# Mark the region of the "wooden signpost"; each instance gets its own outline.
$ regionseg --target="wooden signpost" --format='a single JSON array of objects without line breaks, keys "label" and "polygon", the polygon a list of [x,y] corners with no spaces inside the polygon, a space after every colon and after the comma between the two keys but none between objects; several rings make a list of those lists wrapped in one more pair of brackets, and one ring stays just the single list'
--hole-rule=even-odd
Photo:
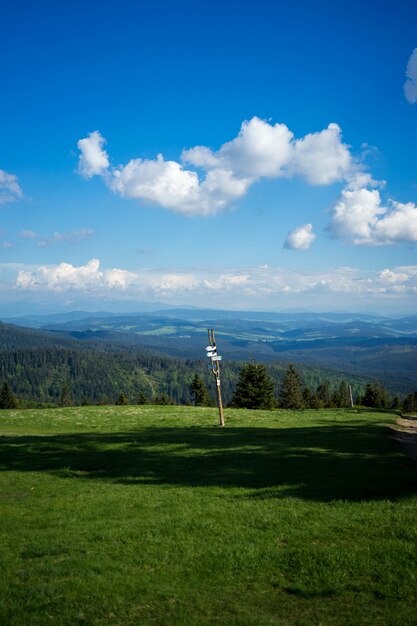
[{"label": "wooden signpost", "polygon": [[219,411],[219,424],[221,428],[225,426],[223,409],[221,393],[220,374],[220,362],[222,357],[217,354],[217,351],[215,337],[213,329],[208,329],[208,338],[209,344],[206,349],[207,357],[211,358],[210,359],[210,365],[211,369],[216,381],[217,402]]}]

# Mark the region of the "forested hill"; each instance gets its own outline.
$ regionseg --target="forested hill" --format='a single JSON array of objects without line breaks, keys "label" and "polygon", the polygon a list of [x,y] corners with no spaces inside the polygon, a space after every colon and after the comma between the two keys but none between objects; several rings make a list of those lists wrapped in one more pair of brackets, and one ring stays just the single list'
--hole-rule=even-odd
[{"label": "forested hill", "polygon": [[314,369],[344,372],[347,378],[361,377],[366,380],[377,379],[394,393],[407,394],[415,390],[417,383],[417,316],[398,320],[341,320],[308,318],[264,323],[260,320],[253,321],[244,319],[206,320],[202,322],[192,322],[161,315],[142,314],[132,316],[92,317],[54,323],[55,328],[33,329],[0,323],[0,350],[16,350],[40,347],[62,347],[77,351],[119,352],[134,355],[149,353],[181,360],[191,359],[198,360],[203,356],[208,328],[215,327],[225,364],[254,360],[265,363],[294,362],[301,370],[307,365]]},{"label": "forested hill", "polygon": [[75,347],[74,339],[68,336],[58,332],[35,330],[18,326],[11,324],[7,324],[0,322],[0,351],[20,349],[27,349],[43,347],[64,347],[68,348]]},{"label": "forested hill", "polygon": [[[16,395],[24,399],[45,402],[58,402],[64,385],[69,385],[74,401],[78,403],[87,400],[92,403],[113,403],[123,391],[130,402],[135,403],[141,395],[151,402],[162,394],[166,394],[172,401],[183,404],[191,402],[190,387],[193,377],[197,372],[203,379],[215,400],[212,376],[203,360],[183,360],[155,355],[117,352],[102,352],[98,350],[73,350],[65,348],[50,347],[5,351],[0,354],[0,381],[9,381]],[[299,366],[298,370],[305,385],[313,389],[326,380],[334,390],[343,379],[351,383],[356,394],[362,392],[367,381],[362,378],[311,367]],[[231,362],[222,366],[222,391],[226,405],[231,400],[241,366],[240,362]],[[275,383],[277,393],[287,366],[285,361],[266,366]]]},{"label": "forested hill", "polygon": [[[179,359],[167,356],[152,354],[138,348],[125,351],[119,345],[112,349],[112,345],[103,343],[94,346],[57,333],[44,332],[0,324],[0,382],[9,381],[16,395],[24,399],[45,402],[58,402],[64,385],[69,385],[74,401],[79,404],[83,401],[113,403],[123,391],[131,403],[144,396],[151,401],[164,394],[177,403],[191,402],[190,387],[193,376],[197,373],[202,377],[214,397],[214,389],[212,377],[204,360]],[[314,389],[325,380],[335,389],[343,379],[350,382],[357,393],[362,392],[368,379],[316,367],[299,365],[298,369],[305,385]],[[241,362],[224,362],[222,369],[222,387],[225,403],[230,402],[236,383]],[[280,361],[268,366],[268,371],[274,380],[277,392],[288,362]]]}]

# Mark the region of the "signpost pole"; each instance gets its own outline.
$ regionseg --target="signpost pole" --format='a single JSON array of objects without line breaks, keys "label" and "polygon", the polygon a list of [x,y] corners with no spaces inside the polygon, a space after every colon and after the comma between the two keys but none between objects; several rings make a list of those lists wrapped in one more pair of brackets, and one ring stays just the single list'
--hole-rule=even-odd
[{"label": "signpost pole", "polygon": [[213,329],[208,329],[208,333],[209,347],[211,346],[211,352],[208,353],[211,359],[212,371],[215,378],[216,384],[217,401],[219,413],[219,423],[220,427],[224,427],[225,424],[221,392],[220,373],[220,366],[219,362],[221,357],[217,356],[215,337]]}]

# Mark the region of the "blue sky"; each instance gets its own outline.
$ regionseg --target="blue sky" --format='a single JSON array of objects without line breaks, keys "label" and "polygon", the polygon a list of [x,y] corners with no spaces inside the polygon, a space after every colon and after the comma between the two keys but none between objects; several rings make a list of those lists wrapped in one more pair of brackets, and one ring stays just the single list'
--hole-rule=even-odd
[{"label": "blue sky", "polygon": [[283,310],[290,308],[406,313],[414,310],[417,296],[417,169],[416,165],[417,125],[417,12],[416,2],[267,2],[120,2],[15,2],[3,7],[0,25],[0,51],[3,62],[0,105],[0,315],[67,308],[136,310],[142,301],[239,309]]}]

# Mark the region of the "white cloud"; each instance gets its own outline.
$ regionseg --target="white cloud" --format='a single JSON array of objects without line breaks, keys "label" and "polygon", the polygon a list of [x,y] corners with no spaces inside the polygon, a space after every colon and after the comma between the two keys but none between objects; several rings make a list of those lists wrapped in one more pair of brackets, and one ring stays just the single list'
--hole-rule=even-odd
[{"label": "white cloud", "polygon": [[294,229],[289,232],[285,241],[284,245],[287,249],[300,250],[304,250],[308,249],[315,239],[316,237],[313,233],[313,229],[312,224],[305,224]]},{"label": "white cloud", "polygon": [[13,247],[13,244],[11,242],[7,241],[0,243],[0,247],[4,249],[9,249]]},{"label": "white cloud", "polygon": [[243,122],[238,136],[233,140],[224,144],[217,154],[221,162],[225,161],[227,167],[233,171],[237,177],[257,179],[263,177],[278,177],[284,175],[285,169],[293,155],[293,134],[284,123],[272,125],[254,116],[251,120]]},{"label": "white cloud", "polygon": [[389,269],[385,269],[378,273],[378,278],[381,282],[390,284],[395,283],[402,283],[410,279],[410,274],[404,271],[394,271]]},{"label": "white cloud", "polygon": [[408,242],[413,243],[417,242],[417,206],[411,202],[405,204],[393,201],[391,201],[391,209],[387,209],[385,216],[377,221],[375,228],[375,235],[378,242],[386,243],[403,242]]},{"label": "white cloud", "polygon": [[[339,181],[347,182],[364,171],[362,166],[353,160],[348,146],[342,142],[340,126],[332,123],[324,130],[297,140],[285,124],[271,124],[254,116],[251,120],[243,122],[236,138],[225,143],[216,151],[201,145],[182,151],[181,162],[167,161],[159,154],[156,159],[133,159],[124,165],[110,167],[107,153],[103,149],[104,139],[97,130],[78,142],[80,152],[79,173],[88,179],[96,174],[101,175],[110,189],[124,197],[150,202],[189,216],[213,214],[228,208],[238,199],[244,196],[255,182],[265,177],[270,178],[302,176],[311,184],[327,185]],[[184,166],[196,167],[198,172]]]},{"label": "white cloud", "polygon": [[406,99],[411,103],[417,103],[417,48],[415,48],[412,53],[408,61],[406,72],[407,79],[404,85],[404,91]]},{"label": "white cloud", "polygon": [[100,263],[98,259],[93,259],[83,266],[74,266],[68,263],[61,263],[55,266],[43,266],[27,271],[19,270],[16,280],[16,287],[23,290],[40,291],[59,291],[75,290],[88,291],[103,288],[112,290],[115,289],[125,290],[132,281],[136,278],[136,274],[125,270],[118,269],[100,270]]},{"label": "white cloud", "polygon": [[[80,240],[87,239],[94,235],[94,231],[88,228],[84,228],[76,231],[66,232],[55,232],[51,237],[47,237],[42,239],[37,242],[37,246],[45,248],[55,243],[71,243],[73,244]],[[27,234],[25,238],[29,238]],[[35,237],[38,236],[34,233]],[[30,231],[24,231],[27,232],[32,232]]]},{"label": "white cloud", "polygon": [[33,299],[36,293],[44,300],[51,298],[64,302],[69,299],[76,304],[82,298],[97,302],[101,299],[106,302],[110,299],[134,302],[140,300],[202,306],[210,306],[234,309],[278,310],[291,306],[304,306],[308,297],[309,307],[349,308],[359,305],[368,308],[373,304],[389,306],[389,302],[414,303],[417,290],[417,266],[402,266],[369,271],[348,267],[329,268],[319,271],[299,271],[273,267],[215,268],[197,268],[186,270],[144,270],[134,272],[119,268],[103,269],[96,258],[83,265],[77,266],[67,263],[45,266],[26,266],[19,264],[0,264],[0,290],[22,298],[26,292]]},{"label": "white cloud", "polygon": [[197,173],[186,169],[180,164],[175,161],[165,161],[162,155],[158,155],[156,160],[138,159],[131,160],[127,165],[114,168],[111,176],[107,177],[106,182],[111,189],[124,197],[155,203],[188,216],[213,214],[223,209],[236,199],[244,195],[251,184],[250,180],[235,177],[232,171],[224,168],[218,168],[207,171],[204,180],[200,181]]},{"label": "white cloud", "polygon": [[0,204],[4,204],[15,201],[23,197],[23,193],[18,183],[17,176],[8,173],[0,169]]},{"label": "white cloud", "polygon": [[87,179],[91,178],[95,175],[100,175],[104,173],[109,166],[109,161],[107,153],[103,148],[106,142],[105,140],[98,131],[93,131],[85,138],[78,141],[77,146],[81,153],[79,158],[78,171],[80,175]]},{"label": "white cloud", "polygon": [[383,206],[379,191],[363,188],[354,190],[345,189],[336,203],[332,211],[332,217],[327,229],[331,236],[342,239],[360,245],[384,245],[402,242],[417,243],[417,206],[411,202],[404,204],[390,200],[390,207]]},{"label": "white cloud", "polygon": [[199,195],[199,182],[197,174],[183,169],[181,165],[174,161],[165,161],[162,155],[158,155],[157,160],[137,159],[130,160],[127,165],[116,168],[112,171],[112,176],[108,178],[108,183],[111,189],[125,197],[154,202],[167,208],[179,211],[185,206],[195,206]]},{"label": "white cloud", "polygon": [[22,238],[27,239],[36,239],[38,236],[34,231],[30,230],[23,230],[19,233]]},{"label": "white cloud", "polygon": [[348,179],[352,173],[353,163],[351,155],[348,146],[341,141],[341,130],[337,123],[330,123],[328,128],[320,132],[306,135],[303,139],[300,139],[295,142],[295,152],[292,167],[294,172],[304,176],[309,183],[316,185],[327,185],[339,181]]}]

